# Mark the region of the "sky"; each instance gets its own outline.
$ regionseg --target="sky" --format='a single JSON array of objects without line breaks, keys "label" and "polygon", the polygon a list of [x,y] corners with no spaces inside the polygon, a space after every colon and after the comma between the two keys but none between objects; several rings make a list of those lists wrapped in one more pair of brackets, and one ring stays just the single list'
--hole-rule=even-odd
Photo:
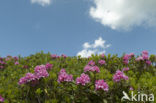
[{"label": "sky", "polygon": [[108,54],[108,53],[121,55],[124,53],[131,53],[140,54],[144,50],[148,50],[150,54],[156,54],[156,6],[155,8],[156,2],[155,0],[95,0],[0,0],[0,5],[0,56],[5,56],[10,55],[15,56],[19,55],[24,56],[28,56],[42,50],[46,53],[49,52],[52,54],[65,54],[69,56],[73,56],[80,55],[84,57],[90,56],[92,54],[99,54],[103,53]]}]

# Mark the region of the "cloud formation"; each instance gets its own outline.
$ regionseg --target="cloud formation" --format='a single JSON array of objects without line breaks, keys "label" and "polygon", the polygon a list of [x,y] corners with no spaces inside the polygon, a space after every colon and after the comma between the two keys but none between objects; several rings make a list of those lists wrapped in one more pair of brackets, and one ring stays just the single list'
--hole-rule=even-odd
[{"label": "cloud formation", "polygon": [[91,17],[95,19],[98,23],[99,22],[105,26],[107,26],[113,29],[123,29],[127,30],[132,28],[134,26],[138,26],[145,25],[151,27],[156,26],[156,0],[94,0],[94,4],[96,4],[90,8],[90,13]]},{"label": "cloud formation", "polygon": [[50,5],[51,4],[51,0],[31,0],[32,5],[33,4],[36,3],[42,6]]},{"label": "cloud formation", "polygon": [[95,40],[93,44],[88,43],[90,42],[85,42],[83,45],[83,50],[82,50],[77,53],[77,56],[86,57],[88,57],[92,55],[93,54],[101,54],[107,52],[104,50],[112,45],[108,44],[104,44],[107,42],[100,37],[96,40]]}]

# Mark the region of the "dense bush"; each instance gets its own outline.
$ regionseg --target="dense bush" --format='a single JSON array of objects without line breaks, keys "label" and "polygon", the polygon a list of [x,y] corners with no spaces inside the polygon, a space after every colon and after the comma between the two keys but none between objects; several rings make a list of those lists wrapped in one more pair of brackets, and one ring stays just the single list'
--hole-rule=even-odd
[{"label": "dense bush", "polygon": [[0,58],[0,101],[7,103],[121,103],[121,99],[123,96],[123,90],[130,95],[132,91],[135,93],[144,93],[149,94],[154,93],[152,94],[156,95],[156,56],[152,55],[148,56],[148,51],[144,51],[140,56],[135,56],[133,53],[129,54],[124,54],[121,58],[116,55],[112,55],[108,54],[107,56],[103,54],[98,56],[99,55],[93,55],[89,58],[73,57],[68,57],[65,55],[58,56],[56,55],[51,55],[50,53],[44,54],[43,52],[33,55],[26,57],[14,57],[8,56],[4,58]]}]

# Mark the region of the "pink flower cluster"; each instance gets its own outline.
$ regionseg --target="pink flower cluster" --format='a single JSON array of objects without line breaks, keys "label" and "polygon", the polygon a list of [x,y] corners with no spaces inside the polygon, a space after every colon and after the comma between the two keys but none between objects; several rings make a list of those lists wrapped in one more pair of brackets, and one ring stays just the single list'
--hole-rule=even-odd
[{"label": "pink flower cluster", "polygon": [[68,74],[67,74],[65,69],[61,69],[59,73],[58,80],[56,80],[60,83],[61,82],[69,82],[73,81],[73,76]]},{"label": "pink flower cluster", "polygon": [[146,64],[151,65],[151,61],[149,60],[148,51],[143,51],[141,57],[140,55],[137,59],[136,57],[136,61],[145,61]]},{"label": "pink flower cluster", "polygon": [[90,71],[99,73],[100,71],[99,67],[95,65],[95,63],[92,59],[90,62],[89,60],[88,66],[87,64],[84,68],[84,72]]},{"label": "pink flower cluster", "polygon": [[88,62],[88,65],[93,66],[95,65],[95,62],[92,60]]},{"label": "pink flower cluster", "polygon": [[18,83],[19,85],[26,84],[31,82],[32,83],[37,83],[35,82],[42,78],[48,77],[49,75],[50,74],[46,71],[50,68],[46,68],[46,66],[44,65],[38,65],[40,66],[36,66],[34,70],[35,71],[34,75],[33,73],[27,73],[25,77],[20,78],[20,79]]},{"label": "pink flower cluster", "polygon": [[4,98],[0,95],[0,102],[4,102]]},{"label": "pink flower cluster", "polygon": [[54,64],[47,63],[45,66],[47,70],[48,70],[52,69],[53,65]]},{"label": "pink flower cluster", "polygon": [[99,73],[100,71],[99,67],[98,66],[94,66],[86,65],[84,68],[84,72],[90,71]]},{"label": "pink flower cluster", "polygon": [[6,64],[5,62],[1,60],[0,63],[1,64],[3,65]]},{"label": "pink flower cluster", "polygon": [[125,75],[122,71],[118,70],[117,70],[113,77],[113,81],[118,82],[120,82],[120,80],[128,80],[128,76]]},{"label": "pink flower cluster", "polygon": [[36,79],[37,79],[35,75],[31,73],[27,73],[25,77],[20,78],[19,82],[17,83],[20,85],[32,82],[32,81],[36,81]]},{"label": "pink flower cluster", "polygon": [[109,89],[108,84],[103,80],[96,80],[95,85],[95,89],[97,90],[101,90],[101,89],[105,91],[108,91]]},{"label": "pink flower cluster", "polygon": [[55,54],[52,54],[51,57],[53,59],[59,58],[60,57]]},{"label": "pink flower cluster", "polygon": [[48,71],[47,73],[47,67],[46,69],[45,65],[39,65],[41,66],[36,66],[35,69],[35,75],[37,79],[44,78],[44,77],[48,77],[49,75]]},{"label": "pink flower cluster", "polygon": [[88,83],[90,82],[90,78],[87,74],[83,73],[82,72],[81,76],[76,78],[76,84],[80,84],[84,86]]},{"label": "pink flower cluster", "polygon": [[17,61],[16,60],[15,65],[19,65],[19,62]]},{"label": "pink flower cluster", "polygon": [[135,56],[134,53],[129,53],[131,54],[125,54],[123,58],[123,62],[124,64],[128,64],[129,60],[130,59],[132,59],[130,58]]},{"label": "pink flower cluster", "polygon": [[105,60],[100,60],[97,62],[101,65],[102,65],[106,64]]}]

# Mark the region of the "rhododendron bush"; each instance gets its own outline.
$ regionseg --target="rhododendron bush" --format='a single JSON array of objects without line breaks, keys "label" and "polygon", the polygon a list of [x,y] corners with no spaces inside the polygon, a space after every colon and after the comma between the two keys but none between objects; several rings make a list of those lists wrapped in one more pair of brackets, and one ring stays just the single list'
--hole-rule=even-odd
[{"label": "rhododendron bush", "polygon": [[123,96],[123,90],[130,95],[132,91],[135,93],[140,92],[148,94],[152,93],[156,96],[156,55],[149,55],[147,51],[143,51],[140,55],[136,55],[132,53],[124,55],[120,57],[116,55],[104,54],[100,55],[93,55],[89,58],[73,57],[69,57],[64,54],[60,56],[55,54],[49,54],[51,53],[44,54],[43,52],[33,55],[26,57],[20,57],[22,56],[15,57],[9,56],[0,58],[0,102],[9,103],[122,103],[121,99]]}]

